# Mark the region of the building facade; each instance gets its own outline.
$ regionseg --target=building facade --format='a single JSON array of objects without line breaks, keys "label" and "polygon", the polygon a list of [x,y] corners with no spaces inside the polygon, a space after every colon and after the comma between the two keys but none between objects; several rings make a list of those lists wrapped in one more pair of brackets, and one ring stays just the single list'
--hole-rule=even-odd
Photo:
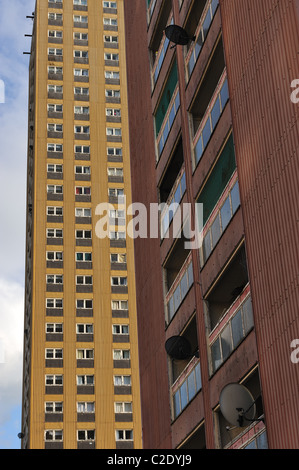
[{"label": "building facade", "polygon": [[[126,0],[125,9],[132,186],[132,198],[150,208],[152,203],[167,203],[162,211],[159,237],[136,238],[135,253],[143,438],[145,448],[208,449],[223,448],[298,448],[298,400],[299,366],[291,358],[293,340],[299,337],[298,242],[298,200],[297,195],[299,138],[298,101],[291,98],[293,80],[299,78],[298,50],[299,26],[298,2],[279,0],[258,2],[247,0]],[[219,398],[228,384],[241,384],[252,397],[253,417],[235,426],[227,417]],[[187,45],[173,45],[166,36],[165,29],[172,24],[183,27],[190,39]],[[200,247],[186,247],[188,222],[193,229],[198,217],[197,207],[203,208],[200,220]],[[189,203],[192,211],[184,218],[182,208]],[[189,350],[180,356],[178,346],[188,345]],[[233,400],[228,406],[237,407]]]},{"label": "building facade", "polygon": [[[140,408],[133,240],[126,239],[125,224],[126,205],[131,199],[124,20],[124,1],[70,0],[37,0],[34,15],[30,64],[27,220],[24,359],[22,429],[22,449],[129,449],[142,447]],[[106,237],[98,225],[100,214],[99,203],[108,203]]]}]

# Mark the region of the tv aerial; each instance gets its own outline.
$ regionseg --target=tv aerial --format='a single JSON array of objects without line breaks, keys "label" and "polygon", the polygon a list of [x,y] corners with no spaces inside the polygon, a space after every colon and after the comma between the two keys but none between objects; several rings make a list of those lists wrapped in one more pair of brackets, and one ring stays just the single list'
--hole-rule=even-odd
[{"label": "tv aerial", "polygon": [[256,401],[249,390],[243,385],[236,383],[231,383],[224,387],[221,392],[219,401],[221,411],[225,419],[232,425],[238,427],[246,427],[248,422],[262,421],[260,419],[256,419]]},{"label": "tv aerial", "polygon": [[185,29],[179,26],[179,25],[172,24],[168,26],[167,26],[165,30],[165,34],[168,39],[171,42],[175,44],[171,47],[173,48],[177,46],[177,45],[181,45],[185,46],[186,45],[191,41],[195,41],[196,37],[197,36],[193,36],[191,39],[188,35]]},{"label": "tv aerial", "polygon": [[198,352],[194,354],[192,353],[191,346],[188,340],[182,336],[173,336],[168,339],[165,344],[165,348],[167,353],[172,359],[181,360],[185,360],[194,357],[194,356],[199,357]]}]

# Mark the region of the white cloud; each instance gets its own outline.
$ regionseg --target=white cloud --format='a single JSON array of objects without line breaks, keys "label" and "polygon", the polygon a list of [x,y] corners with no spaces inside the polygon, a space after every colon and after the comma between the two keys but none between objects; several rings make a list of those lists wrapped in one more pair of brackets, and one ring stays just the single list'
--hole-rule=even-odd
[{"label": "white cloud", "polygon": [[1,381],[0,382],[0,425],[3,425],[10,417],[11,409],[20,403],[21,393],[23,353],[24,297],[24,290],[22,286],[16,283],[8,282],[0,277],[0,297],[1,301],[0,308],[0,338],[1,344],[4,354],[4,363],[0,364]]}]

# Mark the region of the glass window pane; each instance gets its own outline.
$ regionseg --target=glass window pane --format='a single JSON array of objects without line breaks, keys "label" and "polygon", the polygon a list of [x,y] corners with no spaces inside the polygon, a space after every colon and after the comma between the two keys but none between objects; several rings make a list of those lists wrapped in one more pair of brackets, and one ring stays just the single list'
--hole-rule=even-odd
[{"label": "glass window pane", "polygon": [[181,284],[181,291],[182,299],[186,296],[188,289],[188,285],[187,272],[186,272],[183,277],[180,284]]},{"label": "glass window pane", "polygon": [[214,371],[221,365],[222,361],[221,357],[220,344],[219,338],[217,338],[217,339],[213,344],[211,347],[211,351],[213,366]]},{"label": "glass window pane", "polygon": [[195,375],[194,370],[188,377],[187,381],[188,389],[188,393],[189,401],[195,396],[196,392]]},{"label": "glass window pane", "polygon": [[212,250],[211,247],[211,235],[209,230],[203,240],[203,249],[204,261],[206,261],[210,254]]},{"label": "glass window pane", "polygon": [[224,83],[220,92],[221,99],[222,111],[225,106],[225,105],[229,98],[228,83],[227,78]]},{"label": "glass window pane", "polygon": [[231,324],[232,328],[233,343],[233,347],[235,348],[243,338],[243,328],[242,321],[241,308],[237,313],[232,320]]},{"label": "glass window pane", "polygon": [[219,119],[221,112],[220,105],[220,101],[219,96],[218,96],[216,101],[211,112],[212,126],[213,130],[214,129]]},{"label": "glass window pane", "polygon": [[240,204],[239,187],[238,182],[236,182],[236,183],[231,191],[231,195],[232,207],[233,214],[235,213]]},{"label": "glass window pane", "polygon": [[251,297],[249,297],[243,304],[242,306],[245,335],[249,332],[249,331],[254,325],[253,313],[252,308]]},{"label": "glass window pane", "polygon": [[200,136],[198,141],[195,147],[195,153],[196,163],[198,163],[201,158],[202,154],[203,154],[202,137],[203,136]]},{"label": "glass window pane", "polygon": [[202,388],[201,373],[200,364],[199,362],[195,368],[196,387],[196,389],[197,391],[201,389]]},{"label": "glass window pane", "polygon": [[221,209],[220,214],[221,212],[221,217],[222,231],[224,231],[228,224],[231,218],[231,213],[229,196],[224,203]]},{"label": "glass window pane", "polygon": [[267,437],[266,432],[264,432],[258,436],[256,440],[257,442],[257,448],[260,449],[268,449]]},{"label": "glass window pane", "polygon": [[180,284],[176,289],[173,296],[174,300],[174,307],[175,311],[178,309],[181,302],[181,297]]},{"label": "glass window pane", "polygon": [[216,218],[211,227],[212,239],[213,248],[214,248],[219,239],[221,235],[220,221],[219,214],[218,214]]},{"label": "glass window pane", "polygon": [[181,402],[181,407],[183,410],[188,403],[187,386],[187,382],[185,381],[180,388]]},{"label": "glass window pane", "polygon": [[203,146],[205,149],[207,145],[211,135],[211,130],[210,117],[209,117],[203,129],[202,134],[203,142]]},{"label": "glass window pane", "polygon": [[230,325],[230,323],[223,331],[221,335],[221,340],[222,352],[223,360],[224,360],[228,357],[232,350],[231,330]]}]

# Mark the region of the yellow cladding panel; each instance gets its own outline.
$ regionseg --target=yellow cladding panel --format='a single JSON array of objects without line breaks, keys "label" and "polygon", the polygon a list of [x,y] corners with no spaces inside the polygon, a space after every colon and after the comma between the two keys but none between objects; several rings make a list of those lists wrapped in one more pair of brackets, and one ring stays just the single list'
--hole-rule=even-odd
[{"label": "yellow cladding panel", "polygon": [[[63,2],[63,9],[49,9],[47,0],[37,0],[35,27],[36,40],[35,59],[35,94],[33,98],[35,103],[34,178],[34,188],[32,304],[32,335],[30,393],[29,448],[45,448],[45,431],[62,430],[64,448],[77,449],[77,430],[95,430],[95,444],[97,448],[115,448],[115,430],[120,429],[133,429],[135,448],[142,448],[139,385],[139,378],[133,240],[127,238],[125,248],[111,248],[109,240],[97,238],[95,229],[99,216],[95,215],[97,204],[108,201],[108,188],[124,188],[127,206],[131,203],[126,70],[123,0],[117,0],[117,13],[103,14],[107,18],[118,18],[118,32],[104,32],[103,17],[99,0],[88,0],[88,11],[73,10],[73,2]],[[115,422],[115,402],[133,401],[133,421],[129,423]],[[133,393],[126,395],[114,395],[113,375],[131,375]],[[77,422],[77,402],[95,402],[95,422]],[[52,421],[50,416],[45,419],[45,402],[63,402],[63,421]],[[94,389],[92,394],[77,394],[77,375],[94,375]],[[128,324],[130,329],[129,342],[113,343],[112,324]],[[112,318],[111,300],[128,300],[129,318]],[[49,341],[46,337],[45,323],[63,323],[63,340]],[[113,349],[130,349],[130,367],[119,368],[113,361]],[[93,341],[77,341],[75,324],[93,324]],[[110,253],[127,253],[127,267],[125,271],[111,270]],[[111,292],[111,275],[127,276],[128,292]],[[46,376],[63,376],[63,385],[59,394],[47,391],[45,382]],[[93,316],[79,316],[76,306],[76,299],[93,300]],[[46,363],[45,349],[63,349],[63,364]],[[75,252],[92,252],[92,266],[76,266]],[[124,182],[108,183],[108,171],[110,167],[123,168]],[[77,362],[77,349],[94,350],[94,362],[89,364]],[[46,261],[46,251],[63,251],[63,264],[49,265]],[[121,123],[106,122],[106,108],[121,108]],[[109,162],[106,157],[108,148],[122,148],[123,162]],[[122,142],[108,140],[105,127],[122,128]],[[75,166],[90,166],[90,181],[75,178]],[[90,208],[92,216],[90,221],[75,220],[75,208]],[[63,317],[60,310],[46,310],[46,299],[63,299]],[[120,75],[120,84],[106,84],[104,71],[117,71]],[[47,164],[63,164],[62,178],[47,174]],[[88,99],[79,100],[74,98],[74,86],[90,88]],[[104,46],[104,34],[118,36],[119,49]],[[63,186],[63,198],[47,195],[48,184]],[[57,80],[48,77],[48,66],[63,67],[63,76]],[[106,89],[120,91],[120,102],[108,103],[105,93]],[[63,15],[63,25],[48,25],[48,12]],[[88,34],[88,45],[74,45],[74,32]],[[73,14],[88,16],[88,27],[74,26]],[[104,63],[104,52],[119,54],[119,65]],[[53,237],[47,242],[47,229],[63,229],[63,241]],[[63,58],[59,62],[48,56],[48,48],[63,49]],[[63,275],[63,284],[46,284],[46,274]],[[75,230],[90,230],[92,234],[90,247],[88,240],[75,238]],[[47,217],[47,207],[63,207],[63,217]],[[63,125],[63,135],[48,134],[48,123]],[[63,32],[62,43],[49,41],[48,30]],[[74,61],[74,50],[88,51],[88,64],[84,60]],[[89,136],[75,136],[75,126],[90,126]],[[76,276],[92,276],[92,285],[76,285]],[[80,198],[75,193],[76,186],[91,189],[90,197]],[[82,76],[74,82],[74,69],[89,70],[88,81]],[[64,111],[60,114],[48,114],[48,105],[62,105]],[[75,106],[89,107],[89,114],[75,115]],[[89,147],[90,154],[82,152],[75,157],[75,146]],[[60,147],[47,151],[48,144],[63,145],[63,156],[59,155]],[[60,89],[48,89],[48,85],[63,86],[62,93]],[[48,441],[47,446],[59,445],[59,440]]]}]

